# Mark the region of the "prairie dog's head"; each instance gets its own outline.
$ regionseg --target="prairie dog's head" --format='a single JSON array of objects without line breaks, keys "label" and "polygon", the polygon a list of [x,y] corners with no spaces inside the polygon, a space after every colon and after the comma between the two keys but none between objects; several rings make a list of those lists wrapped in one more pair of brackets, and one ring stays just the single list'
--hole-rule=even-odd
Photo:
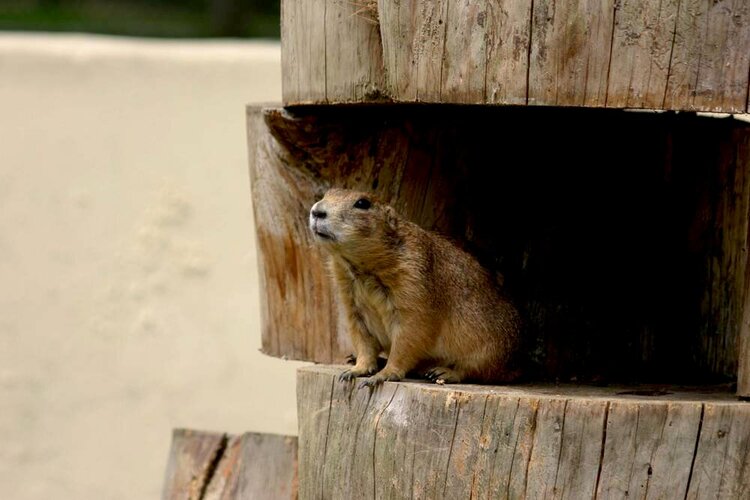
[{"label": "prairie dog's head", "polygon": [[309,225],[316,241],[331,251],[352,255],[374,250],[388,244],[393,240],[396,231],[397,215],[389,205],[379,202],[377,198],[369,193],[340,189],[329,189],[323,198],[312,206],[309,217]]}]

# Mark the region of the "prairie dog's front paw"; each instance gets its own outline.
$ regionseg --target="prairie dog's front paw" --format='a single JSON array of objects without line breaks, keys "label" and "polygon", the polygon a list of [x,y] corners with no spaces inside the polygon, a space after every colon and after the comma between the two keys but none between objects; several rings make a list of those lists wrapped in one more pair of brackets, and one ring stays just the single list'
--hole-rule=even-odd
[{"label": "prairie dog's front paw", "polygon": [[381,384],[386,381],[399,381],[403,379],[403,375],[399,373],[385,369],[384,369],[360,383],[359,388],[368,387],[373,388]]},{"label": "prairie dog's front paw", "polygon": [[339,381],[350,381],[358,377],[365,376],[369,376],[377,372],[377,365],[373,366],[367,366],[361,367],[355,366],[351,368],[346,370],[339,375]]}]

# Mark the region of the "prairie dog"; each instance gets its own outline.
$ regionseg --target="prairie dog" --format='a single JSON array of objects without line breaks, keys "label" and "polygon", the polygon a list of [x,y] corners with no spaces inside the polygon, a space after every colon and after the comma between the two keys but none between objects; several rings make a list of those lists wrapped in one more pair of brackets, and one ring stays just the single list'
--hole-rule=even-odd
[{"label": "prairie dog", "polygon": [[[356,356],[356,364],[340,376],[346,381],[361,376],[372,376],[361,385],[374,386],[383,382],[400,380],[410,372],[416,372],[438,383],[456,383],[466,380],[481,382],[505,382],[517,377],[512,360],[519,344],[520,314],[510,301],[504,297],[493,276],[471,256],[447,240],[400,217],[393,208],[368,193],[332,188],[310,210],[309,225],[315,239],[327,252],[333,281],[346,316]],[[378,372],[377,358],[383,352],[387,358],[386,366]]]}]

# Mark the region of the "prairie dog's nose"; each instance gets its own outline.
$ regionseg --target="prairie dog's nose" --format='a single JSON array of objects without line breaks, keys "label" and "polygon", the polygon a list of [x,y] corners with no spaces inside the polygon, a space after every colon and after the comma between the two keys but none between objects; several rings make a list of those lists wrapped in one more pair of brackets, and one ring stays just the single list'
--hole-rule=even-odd
[{"label": "prairie dog's nose", "polygon": [[327,213],[321,206],[321,202],[316,202],[311,209],[311,214],[313,218],[320,219],[325,219],[327,215]]}]

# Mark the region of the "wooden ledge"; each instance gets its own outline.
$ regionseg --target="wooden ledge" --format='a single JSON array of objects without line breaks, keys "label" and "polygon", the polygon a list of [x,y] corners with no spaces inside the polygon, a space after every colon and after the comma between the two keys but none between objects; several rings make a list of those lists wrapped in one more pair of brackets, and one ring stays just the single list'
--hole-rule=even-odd
[{"label": "wooden ledge", "polygon": [[162,496],[162,500],[227,500],[251,498],[256,499],[297,499],[297,438],[290,436],[250,433],[234,436],[228,434],[181,429],[174,429]]},{"label": "wooden ledge", "polygon": [[[435,397],[469,397],[484,396],[514,398],[553,399],[642,403],[653,402],[665,404],[678,402],[691,403],[709,402],[713,404],[746,404],[733,393],[731,384],[704,385],[688,386],[664,384],[648,384],[630,385],[614,384],[603,386],[581,384],[527,383],[506,385],[454,384],[439,385],[422,379],[406,379],[400,382],[388,382],[376,391],[392,386],[409,386],[403,390],[413,389],[430,393],[436,392]],[[311,371],[320,376],[330,376],[335,378],[347,368],[343,365],[317,365],[312,367],[301,368],[300,372]],[[352,392],[360,391],[357,383],[344,384]]]},{"label": "wooden ledge", "polygon": [[643,496],[666,498],[701,498],[718,494],[722,498],[741,498],[750,491],[750,407],[727,392],[713,388],[705,390],[666,389],[668,393],[653,397],[623,393],[643,388],[550,386],[476,386],[470,385],[438,386],[421,382],[387,383],[375,390],[358,389],[355,384],[338,382],[337,377],[344,367],[314,366],[298,370],[300,490],[301,498],[352,498],[364,495],[379,498],[536,498],[559,497],[577,498]]}]

